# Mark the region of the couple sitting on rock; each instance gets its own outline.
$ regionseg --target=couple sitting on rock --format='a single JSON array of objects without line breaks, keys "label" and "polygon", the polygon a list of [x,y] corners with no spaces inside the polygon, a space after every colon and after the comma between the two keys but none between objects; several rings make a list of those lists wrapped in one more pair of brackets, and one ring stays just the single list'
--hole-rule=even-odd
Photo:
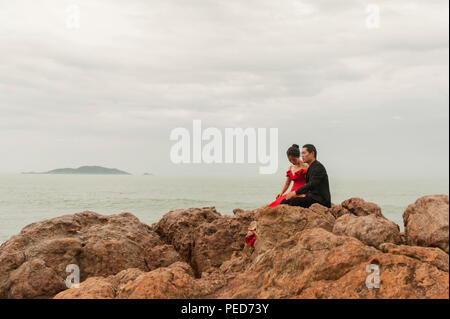
[{"label": "couple sitting on rock", "polygon": [[[317,160],[317,151],[314,145],[308,143],[302,147],[301,155],[302,159],[300,159],[300,149],[298,145],[294,144],[287,150],[288,161],[292,164],[286,174],[286,181],[281,192],[276,197],[275,201],[264,207],[273,207],[282,204],[286,204],[292,206],[299,206],[307,208],[313,204],[318,203],[327,207],[331,207],[331,200],[328,177],[325,167]],[[256,227],[254,224],[249,227],[249,232],[245,240],[247,244],[253,247],[256,237]],[[283,195],[289,187],[292,181],[294,182],[290,192]]]}]

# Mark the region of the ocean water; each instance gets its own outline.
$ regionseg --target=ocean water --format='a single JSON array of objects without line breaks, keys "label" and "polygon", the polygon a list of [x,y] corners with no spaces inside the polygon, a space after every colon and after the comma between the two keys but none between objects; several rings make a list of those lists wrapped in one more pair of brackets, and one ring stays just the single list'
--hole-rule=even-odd
[{"label": "ocean water", "polygon": [[[181,177],[90,175],[39,175],[1,174],[0,179],[0,244],[29,224],[41,220],[88,210],[107,215],[123,212],[133,213],[144,223],[151,224],[158,221],[163,215],[171,210],[182,208],[213,206],[222,214],[232,214],[233,208],[252,209],[257,208],[274,200],[275,195],[280,191],[285,177],[274,176],[248,177]],[[448,194],[449,186],[448,178],[429,180],[374,180],[352,179],[334,179],[330,180],[333,203],[338,204],[349,197],[361,197],[368,201],[373,201],[381,207],[384,215],[402,227],[402,214],[407,206],[423,195],[434,194]]]}]

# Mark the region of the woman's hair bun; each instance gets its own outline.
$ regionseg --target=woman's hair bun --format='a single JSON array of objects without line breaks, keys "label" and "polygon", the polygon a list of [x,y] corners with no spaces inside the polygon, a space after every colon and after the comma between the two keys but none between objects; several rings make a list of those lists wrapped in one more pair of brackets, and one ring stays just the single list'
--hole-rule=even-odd
[{"label": "woman's hair bun", "polygon": [[287,156],[292,156],[298,158],[300,157],[300,150],[298,145],[297,144],[293,144],[287,151]]}]

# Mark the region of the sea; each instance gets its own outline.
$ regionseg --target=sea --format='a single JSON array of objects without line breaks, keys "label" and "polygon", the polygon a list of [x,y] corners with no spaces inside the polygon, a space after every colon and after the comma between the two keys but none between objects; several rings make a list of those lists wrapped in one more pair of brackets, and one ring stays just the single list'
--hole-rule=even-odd
[{"label": "sea", "polygon": [[[31,223],[67,214],[71,214],[88,210],[107,215],[128,212],[138,217],[141,221],[150,225],[158,221],[165,214],[171,210],[213,206],[222,214],[233,214],[233,208],[254,209],[272,202],[280,191],[284,182],[284,177],[274,176],[248,177],[184,177],[121,175],[73,175],[29,174],[0,174],[0,243],[4,242],[14,235],[19,233],[22,228]],[[386,217],[399,225],[403,229],[402,215],[407,206],[424,195],[449,193],[449,178],[440,179],[330,179],[330,186],[333,203],[338,204],[351,197],[360,197],[365,200],[377,203]]]}]

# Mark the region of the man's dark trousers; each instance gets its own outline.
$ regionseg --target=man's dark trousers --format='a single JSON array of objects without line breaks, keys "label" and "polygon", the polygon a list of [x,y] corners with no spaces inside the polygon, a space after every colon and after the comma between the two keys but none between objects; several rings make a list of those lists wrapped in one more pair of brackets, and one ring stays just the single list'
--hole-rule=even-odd
[{"label": "man's dark trousers", "polygon": [[280,204],[286,204],[292,206],[300,206],[305,208],[309,208],[312,204],[317,203],[319,202],[315,200],[308,196],[304,196],[306,197],[295,197],[288,200],[284,199]]}]

